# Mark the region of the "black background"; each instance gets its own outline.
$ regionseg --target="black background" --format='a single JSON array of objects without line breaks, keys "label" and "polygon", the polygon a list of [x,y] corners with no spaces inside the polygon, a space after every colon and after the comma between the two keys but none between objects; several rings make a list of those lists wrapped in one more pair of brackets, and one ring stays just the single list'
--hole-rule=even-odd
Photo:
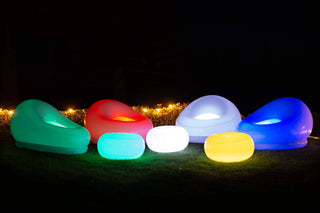
[{"label": "black background", "polygon": [[277,3],[269,2],[240,2],[236,3],[227,1],[212,3],[176,1],[52,1],[15,1],[5,2],[1,8],[1,68],[2,72],[0,92],[2,105],[15,105],[21,101],[30,98],[39,98],[61,109],[68,107],[87,108],[96,101],[107,98],[117,99],[131,105],[153,105],[158,103],[189,102],[203,95],[212,94],[224,96],[236,104],[242,113],[250,113],[270,101],[285,96],[291,96],[299,98],[308,104],[312,111],[319,111],[318,79],[319,63],[319,47],[316,17],[316,6],[303,2]]}]

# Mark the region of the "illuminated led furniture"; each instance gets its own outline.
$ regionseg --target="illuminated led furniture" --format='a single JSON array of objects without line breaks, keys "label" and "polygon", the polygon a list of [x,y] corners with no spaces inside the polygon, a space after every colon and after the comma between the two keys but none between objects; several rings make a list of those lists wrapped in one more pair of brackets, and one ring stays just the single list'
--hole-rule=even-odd
[{"label": "illuminated led furniture", "polygon": [[132,133],[104,133],[99,139],[97,143],[97,145],[98,153],[103,157],[108,159],[121,160],[135,159],[140,157],[144,152],[145,148],[145,144],[144,140],[140,135]]},{"label": "illuminated led furniture", "polygon": [[233,103],[226,99],[220,96],[214,95],[208,95],[197,99],[192,102],[181,112],[176,121],[176,125],[184,128],[189,132],[190,142],[200,143],[204,143],[205,139],[210,135],[222,132],[230,132],[235,131],[238,124],[241,120],[241,116],[238,109]]},{"label": "illuminated led furniture", "polygon": [[105,133],[117,132],[126,133],[135,133],[141,135],[144,139],[147,133],[153,126],[152,122],[147,118],[136,111],[130,107],[123,103],[115,100],[105,99],[106,100],[101,100],[93,104],[87,111],[84,122],[85,126],[89,131],[91,135],[91,140],[93,143],[97,143],[97,140]]},{"label": "illuminated led furniture", "polygon": [[188,133],[184,128],[177,126],[173,126],[167,125],[169,126],[160,126],[152,128],[148,133],[146,137],[146,142],[148,146],[149,149],[156,152],[165,153],[176,152],[180,151],[184,149],[188,146],[189,141],[189,137]]},{"label": "illuminated led furniture", "polygon": [[236,162],[245,160],[249,158],[253,155],[254,151],[254,143],[251,137],[245,133],[235,132],[226,132],[224,133],[220,133],[213,135],[209,136],[206,140],[204,146],[204,150],[207,157],[215,161],[222,162]]},{"label": "illuminated led furniture", "polygon": [[10,122],[11,133],[16,141],[16,147],[31,149],[39,151],[67,154],[74,154],[85,153],[90,142],[90,134],[85,128],[73,122],[67,118],[52,106],[40,100],[30,99],[19,104],[16,108]]},{"label": "illuminated led furniture", "polygon": [[306,146],[308,137],[312,131],[313,123],[312,115],[308,107],[301,100],[290,97],[277,99],[265,105],[241,121],[238,127],[238,131],[249,134],[253,139],[255,144],[255,149],[259,150],[290,149],[300,148]]}]

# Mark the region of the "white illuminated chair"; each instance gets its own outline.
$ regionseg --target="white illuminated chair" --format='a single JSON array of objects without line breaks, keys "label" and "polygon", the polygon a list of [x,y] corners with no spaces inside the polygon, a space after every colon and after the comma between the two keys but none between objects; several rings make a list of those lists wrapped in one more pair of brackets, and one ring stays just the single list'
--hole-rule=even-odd
[{"label": "white illuminated chair", "polygon": [[227,132],[231,132],[235,131],[237,126],[241,120],[241,116],[239,111],[235,105],[230,101],[223,97],[215,95],[208,95],[197,99],[192,102],[181,112],[176,121],[176,125],[184,128],[189,132],[190,142],[199,143],[204,143],[204,142],[208,136],[218,133]]}]

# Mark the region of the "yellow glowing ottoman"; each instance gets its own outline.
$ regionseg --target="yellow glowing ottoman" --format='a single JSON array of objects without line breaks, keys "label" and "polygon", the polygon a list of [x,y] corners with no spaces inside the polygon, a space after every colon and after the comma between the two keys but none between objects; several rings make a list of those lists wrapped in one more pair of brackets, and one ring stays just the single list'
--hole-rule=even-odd
[{"label": "yellow glowing ottoman", "polygon": [[254,149],[254,143],[251,137],[245,133],[235,132],[227,132],[223,133],[220,133],[209,136],[206,140],[204,146],[204,150],[207,157],[215,161],[224,162],[236,162],[245,160],[249,158],[253,155]]}]

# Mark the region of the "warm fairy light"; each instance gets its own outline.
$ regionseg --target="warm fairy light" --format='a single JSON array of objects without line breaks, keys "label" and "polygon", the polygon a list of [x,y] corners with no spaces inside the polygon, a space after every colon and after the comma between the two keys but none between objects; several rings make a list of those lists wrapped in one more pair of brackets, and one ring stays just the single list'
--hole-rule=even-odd
[{"label": "warm fairy light", "polygon": [[[0,108],[0,115],[3,116],[10,118],[12,118],[10,117],[14,114],[14,110],[12,110]],[[4,117],[2,120],[6,120]]]},{"label": "warm fairy light", "polygon": [[[176,118],[180,113],[188,104],[186,103],[172,103],[172,102],[165,105],[161,104],[157,104],[155,107],[149,106],[132,106],[132,108],[142,114],[148,118],[152,121],[154,126],[169,125],[175,125]],[[83,126],[85,115],[88,109],[75,109],[71,107],[60,111],[64,115],[73,121]],[[0,121],[1,119],[0,125],[9,126],[10,124],[10,120],[14,113],[14,109],[8,109],[0,108]]]}]

